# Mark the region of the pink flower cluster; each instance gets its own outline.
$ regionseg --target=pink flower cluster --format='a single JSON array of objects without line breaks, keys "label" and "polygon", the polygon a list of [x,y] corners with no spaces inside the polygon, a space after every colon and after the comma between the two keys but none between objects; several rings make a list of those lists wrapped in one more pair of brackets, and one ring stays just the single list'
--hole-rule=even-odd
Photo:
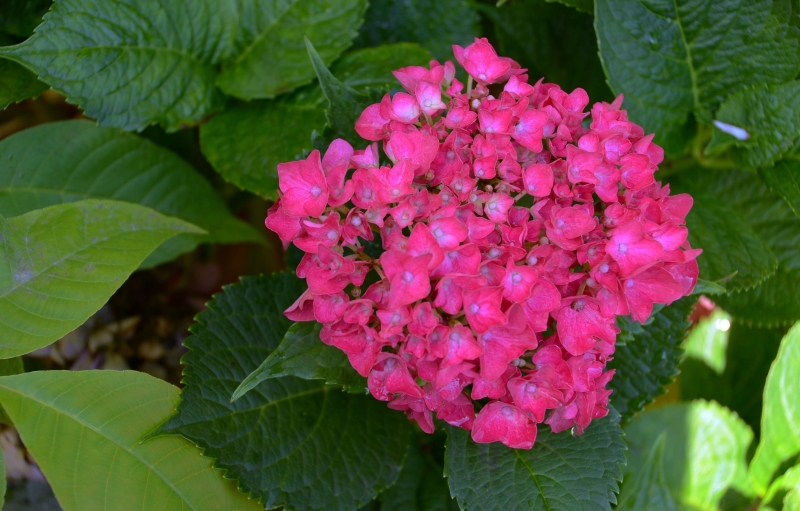
[{"label": "pink flower cluster", "polygon": [[[475,442],[501,442],[513,448],[531,449],[542,421],[558,432],[572,428],[580,435],[593,419],[606,416],[613,371],[604,371],[615,350],[616,316],[629,315],[644,323],[656,303],[668,304],[691,292],[699,275],[696,258],[700,251],[689,247],[684,220],[693,203],[690,195],[673,195],[653,177],[664,151],[620,110],[622,96],[610,104],[597,103],[586,113],[589,98],[582,88],[569,93],[541,80],[532,85],[516,61],[499,56],[484,38],[465,48],[454,46],[455,57],[469,75],[466,87],[455,76],[454,64],[432,61],[429,68],[411,66],[393,72],[405,90],[366,108],[355,125],[359,136],[374,142],[357,151],[345,140],[335,140],[322,157],[314,150],[307,159],[278,165],[281,197],[270,210],[265,225],[306,253],[296,270],[309,288],[285,313],[291,320],[322,323],[321,340],[344,351],[357,372],[366,377],[371,394],[393,409],[405,411],[426,433],[434,431],[433,416],[470,431]],[[367,254],[364,247],[379,236],[383,251],[376,259]]]}]

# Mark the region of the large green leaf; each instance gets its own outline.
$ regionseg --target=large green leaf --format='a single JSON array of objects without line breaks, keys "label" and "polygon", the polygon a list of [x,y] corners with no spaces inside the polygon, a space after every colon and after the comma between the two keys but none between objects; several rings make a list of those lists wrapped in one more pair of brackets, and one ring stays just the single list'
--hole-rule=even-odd
[{"label": "large green leaf", "polygon": [[[594,33],[592,16],[556,3],[547,3],[543,0],[519,0],[509,2],[498,8],[483,4],[481,10],[493,21],[498,42],[498,52],[502,55],[512,57],[528,70],[532,82],[543,76],[547,82],[559,84],[563,89],[570,91],[578,87],[585,89],[593,102],[612,99],[597,52],[597,40]],[[592,1],[588,0],[589,10],[593,9]]]},{"label": "large green leaf", "polygon": [[381,506],[379,511],[458,511],[458,506],[455,500],[451,498],[446,481],[443,476],[443,469],[433,458],[429,452],[423,450],[416,441],[412,441],[405,459],[402,470],[396,483],[380,495]]},{"label": "large green leaf", "polygon": [[787,153],[800,137],[800,82],[793,81],[788,83],[773,85],[762,85],[741,90],[726,99],[715,114],[715,121],[724,123],[721,127],[732,126],[743,129],[747,132],[746,140],[740,133],[738,138],[721,130],[718,123],[715,127],[712,138],[706,150],[709,154],[729,146],[733,157],[740,165],[749,168],[755,168],[769,165]]},{"label": "large green leaf", "polygon": [[[356,47],[366,47],[398,42],[415,42],[429,49],[439,61],[453,60],[452,45],[457,44],[465,46],[473,42],[474,37],[480,35],[479,16],[471,7],[471,3],[465,0],[381,0],[371,2],[365,17],[365,21],[355,41]],[[397,67],[404,67],[412,64],[406,64]],[[311,37],[312,41],[316,43],[316,39]]]},{"label": "large green leaf", "polygon": [[[637,485],[627,483],[644,472],[659,470],[653,463],[662,463],[662,487],[650,490],[662,492],[666,490],[679,509],[708,511],[717,510],[722,499],[733,499],[736,494],[745,500],[749,492],[747,485],[747,468],[745,460],[747,448],[753,437],[752,431],[735,414],[713,402],[694,401],[696,402],[671,405],[641,414],[625,427],[625,438],[628,449],[628,463],[625,469],[625,479],[620,496],[622,503],[636,499]],[[653,445],[663,441],[665,447],[660,457],[652,455]],[[657,507],[643,507],[637,509],[662,509]]]},{"label": "large green leaf", "polygon": [[770,188],[777,193],[782,196],[795,214],[800,217],[800,154],[793,154],[779,161],[772,166],[765,167],[760,169],[759,173]]},{"label": "large green leaf", "polygon": [[[800,300],[797,293],[800,288],[800,221],[784,201],[777,195],[768,190],[764,183],[754,174],[741,171],[724,171],[698,170],[685,172],[669,179],[673,192],[686,192],[716,197],[739,213],[739,217],[746,220],[760,239],[765,241],[778,261],[778,268],[774,275],[752,289],[714,298],[734,317],[758,326],[767,326],[791,324],[800,317]],[[710,256],[707,252],[701,258]]]},{"label": "large green leaf", "polygon": [[611,396],[611,402],[624,420],[628,419],[659,395],[665,393],[665,386],[670,383],[678,372],[677,367],[683,353],[680,347],[689,326],[688,317],[694,301],[691,297],[687,297],[655,313],[644,326],[625,318],[619,321],[622,331],[617,338],[621,341],[616,348],[614,358],[609,364],[609,369],[616,369],[616,373],[609,386],[614,390]]},{"label": "large green leaf", "polygon": [[150,207],[161,213],[182,219],[206,230],[208,234],[180,234],[159,247],[143,264],[145,268],[169,260],[203,242],[225,243],[264,240],[256,230],[232,216],[210,184],[187,163],[169,151],[143,138],[108,128],[100,128],[87,121],[67,121],[46,124],[20,132],[0,142],[0,215],[14,216],[52,205],[87,199],[114,199]]},{"label": "large green leaf", "polygon": [[0,58],[0,110],[4,109],[10,105],[30,98],[35,98],[45,91],[48,87],[37,79],[35,75],[21,65],[6,59]]},{"label": "large green leaf", "polygon": [[147,256],[166,239],[183,232],[203,232],[198,228],[179,219],[168,217],[146,207],[117,201],[85,200],[32,211],[20,216],[9,218],[0,217],[0,324],[0,358],[9,358],[30,352],[50,343],[79,326],[100,308]]},{"label": "large green leaf", "polygon": [[183,359],[185,365],[183,397],[177,413],[161,430],[182,434],[203,448],[206,454],[215,458],[215,465],[226,470],[228,476],[238,479],[241,487],[262,500],[268,508],[283,506],[298,510],[353,510],[375,498],[380,490],[392,484],[398,476],[408,443],[406,417],[368,396],[348,394],[321,382],[289,377],[267,380],[233,403],[230,397],[241,381],[276,348],[291,323],[281,313],[302,292],[302,282],[289,273],[276,275],[244,278],[241,283],[227,287],[208,304],[208,309],[200,314],[185,345],[190,349]]},{"label": "large green leaf", "polygon": [[46,13],[53,0],[4,0],[0,5],[0,32],[4,32],[15,36],[25,38],[31,35],[36,26],[42,21],[42,16]]},{"label": "large green leaf", "polygon": [[698,259],[701,275],[708,280],[717,281],[724,279],[728,291],[752,288],[775,273],[778,263],[767,242],[759,236],[759,231],[754,228],[745,217],[723,198],[696,192],[694,205],[686,220],[686,224],[689,230],[689,239],[693,247],[703,248],[703,252]]},{"label": "large green leaf", "polygon": [[643,461],[641,469],[631,474],[630,478],[625,480],[620,493],[619,504],[615,509],[619,511],[637,511],[644,510],[677,511],[676,504],[669,491],[664,471],[664,457],[665,435],[661,434],[653,444]]},{"label": "large green leaf", "polygon": [[[202,151],[218,172],[227,180],[239,187],[269,199],[275,199],[278,185],[276,167],[278,163],[297,159],[304,151],[311,149],[311,135],[313,131],[322,132],[326,122],[325,112],[326,102],[319,85],[315,84],[274,100],[257,101],[232,105],[201,126],[200,131]],[[431,58],[429,53],[417,45],[402,43],[348,53],[338,60],[332,68],[333,75],[357,91],[369,87],[385,90],[398,85],[390,71],[409,65],[426,65]]]},{"label": "large green leaf", "polygon": [[791,22],[791,0],[607,0],[596,2],[595,28],[597,32],[601,56],[611,88],[617,93],[624,93],[630,118],[644,126],[647,132],[656,132],[657,141],[673,152],[681,151],[686,131],[691,127],[690,113],[710,124],[715,109],[727,95],[748,85],[784,82],[793,79],[800,69],[800,32]]},{"label": "large green leaf", "polygon": [[237,31],[235,53],[230,61],[226,63],[217,81],[218,85],[227,93],[244,99],[269,98],[310,82],[314,77],[314,72],[308,61],[303,37],[307,36],[317,44],[324,63],[329,64],[350,46],[362,22],[362,17],[367,6],[367,0],[235,0],[238,10],[239,27]]},{"label": "large green leaf", "polygon": [[784,461],[800,454],[800,432],[797,427],[800,420],[800,349],[800,324],[796,324],[782,340],[778,354],[769,372],[764,390],[764,406],[761,427],[761,439],[751,464],[751,472],[754,484],[759,493],[764,493],[777,470]]},{"label": "large green leaf", "polygon": [[264,508],[237,491],[236,483],[223,479],[222,471],[212,468],[212,460],[202,457],[196,446],[177,436],[141,440],[172,413],[179,400],[177,387],[145,374],[131,371],[39,371],[22,375],[0,378],[0,401],[11,417],[26,447],[33,455],[65,511],[92,511],[174,510],[181,509],[231,511],[253,511]]},{"label": "large green leaf", "polygon": [[216,67],[232,50],[236,24],[234,3],[209,0],[197,0],[190,3],[153,0],[57,0],[36,33],[22,44],[0,50],[0,54],[22,63],[39,75],[41,79],[79,105],[101,124],[137,130],[158,122],[171,131],[195,123],[211,112],[222,97],[214,87]]},{"label": "large green leaf", "polygon": [[758,437],[760,429],[764,386],[770,366],[777,354],[782,335],[781,330],[753,328],[734,318],[731,325],[723,372],[719,373],[703,361],[686,357],[679,367],[680,371],[680,397],[685,400],[693,400],[697,399],[712,400],[732,410],[752,428]]},{"label": "large green leaf", "polygon": [[540,427],[535,444],[531,450],[511,449],[499,443],[479,444],[472,441],[469,432],[448,425],[448,438],[445,456],[445,475],[448,479],[451,492],[457,499],[462,509],[477,511],[537,511],[541,510],[556,511],[609,510],[616,501],[618,482],[622,480],[622,466],[625,462],[624,445],[618,415],[612,410],[609,417],[593,421],[582,436],[573,436],[569,431],[553,435],[547,427]]},{"label": "large green leaf", "polygon": [[322,343],[319,337],[321,325],[315,322],[294,323],[288,330],[278,346],[237,388],[231,399],[236,400],[265,380],[285,376],[294,376],[305,379],[321,379],[332,385],[340,385],[352,392],[366,393],[366,381],[352,368],[345,353],[334,347]]}]

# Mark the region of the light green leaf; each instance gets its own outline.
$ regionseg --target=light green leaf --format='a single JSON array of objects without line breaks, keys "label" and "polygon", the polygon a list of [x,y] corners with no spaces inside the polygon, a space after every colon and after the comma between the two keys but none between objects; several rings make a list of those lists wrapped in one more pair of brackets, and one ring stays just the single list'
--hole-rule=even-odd
[{"label": "light green leaf", "polygon": [[760,511],[772,511],[776,510],[789,511],[800,511],[800,465],[796,465],[788,470],[771,484],[766,494],[762,500],[762,504],[759,508]]},{"label": "light green leaf", "polygon": [[[234,104],[200,127],[200,144],[204,155],[224,178],[239,187],[269,199],[276,199],[278,184],[276,166],[280,163],[297,159],[304,151],[312,149],[311,136],[313,131],[322,132],[326,123],[325,110],[327,103],[318,84],[314,84],[274,100],[255,101],[245,104]],[[347,53],[335,63],[331,70],[336,77],[344,83],[358,90],[368,87],[384,90],[400,86],[390,71],[409,65],[426,65],[431,58],[429,53],[417,45],[402,43]],[[365,140],[360,146],[368,145]]]},{"label": "light green leaf", "polygon": [[681,152],[692,129],[691,114],[710,124],[717,106],[728,95],[748,85],[780,83],[793,79],[800,69],[800,30],[790,22],[792,11],[791,0],[607,0],[596,2],[595,28],[598,36],[600,53],[612,91],[624,94],[630,119],[643,125],[647,133],[655,132],[657,142],[673,153]]},{"label": "light green leaf", "polygon": [[159,0],[57,0],[36,33],[21,45],[0,49],[0,54],[24,64],[42,79],[82,108],[102,125],[115,126],[130,130],[140,130],[150,124],[159,123],[170,131],[198,122],[218,105],[222,98],[214,86],[216,66],[231,52],[236,25],[234,3],[209,0],[163,2]]},{"label": "light green leaf", "polygon": [[618,415],[612,410],[607,418],[594,420],[582,436],[573,436],[569,431],[553,435],[546,426],[540,426],[535,444],[531,450],[511,449],[499,443],[479,444],[472,441],[469,432],[455,427],[447,426],[448,438],[445,455],[445,473],[452,493],[462,508],[474,511],[609,510],[616,499],[622,468],[625,462],[625,449]]},{"label": "light green leaf", "polygon": [[630,478],[625,480],[621,489],[618,506],[614,509],[620,511],[636,511],[645,510],[676,511],[677,507],[668,488],[664,471],[664,457],[665,435],[661,434],[653,444],[644,460],[643,465],[639,471],[633,473]]},{"label": "light green leaf", "polygon": [[695,200],[693,208],[687,217],[686,224],[689,230],[689,239],[693,247],[703,248],[703,252],[698,259],[701,275],[712,281],[725,281],[726,288],[730,291],[752,288],[775,273],[779,263],[767,243],[740,213],[722,198],[701,193],[693,194]]},{"label": "light green leaf", "polygon": [[308,62],[303,37],[307,36],[317,43],[323,62],[330,64],[350,45],[362,22],[362,18],[367,6],[367,0],[234,0],[237,6],[239,23],[236,40],[235,54],[225,65],[217,81],[220,88],[228,94],[244,99],[270,98],[311,82],[314,77],[314,71]]},{"label": "light green leaf", "polygon": [[19,64],[5,59],[0,58],[0,110],[4,109],[13,103],[17,103],[27,99],[37,97],[43,92],[48,89],[48,86],[39,81],[34,74]]},{"label": "light green leaf", "polygon": [[759,169],[759,173],[771,190],[782,196],[794,213],[800,218],[800,154],[795,153],[777,162],[774,166],[770,166]]},{"label": "light green leaf", "polygon": [[[663,441],[665,448],[662,452],[663,482],[670,496],[679,509],[712,511],[717,509],[723,498],[732,499],[735,492],[745,500],[749,493],[745,458],[747,449],[753,437],[752,431],[735,414],[713,402],[696,401],[692,403],[675,404],[642,413],[625,427],[625,438],[628,449],[628,463],[625,469],[625,481],[652,468],[648,464],[654,444]],[[630,492],[635,488],[628,488],[623,484],[621,499],[631,499]],[[661,509],[656,507],[639,509]]]},{"label": "light green leaf", "polygon": [[682,357],[683,352],[680,347],[689,326],[688,317],[695,299],[687,297],[655,313],[644,326],[627,318],[621,318],[618,324],[622,330],[618,337],[618,342],[613,360],[608,365],[609,369],[616,369],[616,373],[609,385],[614,391],[611,396],[611,403],[625,422],[657,396],[665,393],[665,388],[678,373],[677,366]]},{"label": "light green leaf", "polygon": [[[752,173],[737,171],[693,170],[669,177],[673,193],[684,192],[715,197],[737,212],[739,218],[744,219],[767,245],[778,261],[778,268],[774,275],[752,289],[714,297],[716,301],[734,317],[757,326],[770,326],[791,324],[800,317],[800,303],[797,292],[800,287],[800,220],[780,197],[768,190],[762,180]],[[708,250],[700,258],[711,257]],[[701,199],[696,202],[695,208],[702,205]],[[694,227],[689,223],[690,233]],[[701,243],[700,248],[709,249]]]},{"label": "light green leaf", "polygon": [[263,508],[237,491],[235,483],[223,478],[222,471],[212,468],[212,460],[202,457],[198,449],[189,442],[177,436],[163,437],[142,441],[143,437],[154,429],[173,411],[179,400],[177,387],[145,374],[131,371],[39,371],[21,375],[0,378],[0,401],[11,416],[27,449],[32,453],[65,511],[107,510],[114,511],[190,509],[194,510],[253,511]]},{"label": "light green leaf", "polygon": [[352,368],[345,353],[334,347],[323,344],[319,337],[321,325],[313,321],[293,324],[286,333],[277,348],[262,362],[260,366],[246,377],[237,388],[230,399],[235,401],[264,381],[272,378],[291,376],[312,380],[325,380],[327,384],[343,386],[346,390],[356,393],[366,393],[366,381]]},{"label": "light green leaf", "polygon": [[684,347],[687,356],[703,362],[718,374],[722,374],[725,370],[726,358],[726,353],[732,317],[718,306],[710,315],[702,319],[695,324],[687,338]]},{"label": "light green leaf", "polygon": [[172,259],[204,242],[228,243],[246,241],[263,241],[263,237],[253,228],[234,217],[208,182],[181,158],[143,138],[113,129],[98,127],[88,121],[66,121],[41,125],[18,133],[0,142],[0,215],[14,216],[52,205],[87,199],[114,199],[150,207],[163,214],[179,218],[205,229],[209,234],[184,233],[176,236],[162,245],[144,261],[143,267],[149,267]]},{"label": "light green leaf", "polygon": [[42,16],[46,13],[53,0],[4,0],[0,5],[0,31],[5,33],[24,38],[28,37],[42,20]]},{"label": "light green leaf", "polygon": [[[594,32],[592,16],[559,4],[547,3],[543,0],[515,0],[498,7],[479,3],[482,12],[493,22],[497,36],[499,54],[516,59],[522,67],[527,68],[532,83],[542,77],[547,81],[560,85],[564,90],[571,91],[578,87],[585,89],[592,103],[599,101],[611,101],[613,97],[606,83],[597,48],[597,40]],[[586,0],[583,4],[592,12],[593,0]]]},{"label": "light green leaf", "polygon": [[456,502],[450,495],[446,480],[443,475],[443,468],[434,460],[429,452],[425,452],[416,441],[412,441],[403,464],[403,468],[396,483],[380,495],[380,511],[458,511],[458,506]]},{"label": "light green leaf", "polygon": [[165,240],[181,232],[200,233],[200,229],[184,221],[168,217],[146,207],[115,201],[85,200],[32,211],[20,216],[9,218],[0,217],[0,324],[0,358],[11,358],[45,346],[76,328],[101,307],[148,255]]},{"label": "light green leaf", "polygon": [[[721,105],[715,116],[715,126],[711,140],[705,152],[711,154],[729,146],[733,158],[738,164],[746,168],[755,168],[770,165],[789,151],[800,137],[800,82],[793,81],[788,83],[773,85],[762,85],[743,89],[728,97]],[[745,130],[748,138],[741,140],[743,134],[733,131],[739,138],[720,129],[730,131],[729,126]],[[725,123],[719,126],[718,122]]]},{"label": "light green leaf", "polygon": [[185,383],[178,412],[162,427],[162,432],[182,434],[203,448],[206,455],[215,458],[215,466],[225,469],[227,476],[238,479],[240,487],[260,498],[270,509],[281,506],[300,511],[313,510],[351,511],[372,500],[397,479],[408,444],[408,422],[403,413],[391,410],[370,396],[347,394],[323,382],[287,377],[266,380],[236,402],[230,402],[230,397],[241,381],[276,348],[291,323],[281,314],[303,291],[302,281],[291,274],[243,278],[241,283],[227,287],[210,302],[207,310],[199,314],[191,336],[184,342],[190,351],[183,357]]},{"label": "light green leaf", "polygon": [[[475,36],[480,36],[480,17],[472,8],[472,4],[464,0],[381,0],[371,2],[366,14],[364,23],[354,43],[356,47],[371,47],[399,42],[415,42],[431,51],[440,62],[453,59],[452,44],[465,46],[472,43]],[[404,67],[413,64],[401,64],[395,68]],[[317,40],[311,36],[312,42]]]},{"label": "light green leaf", "polygon": [[800,420],[800,402],[797,398],[800,393],[800,332],[800,324],[796,324],[782,340],[778,354],[769,372],[764,390],[764,408],[761,420],[761,439],[751,464],[750,469],[755,487],[760,494],[764,493],[780,465],[786,460],[800,454],[800,432],[797,425]]}]

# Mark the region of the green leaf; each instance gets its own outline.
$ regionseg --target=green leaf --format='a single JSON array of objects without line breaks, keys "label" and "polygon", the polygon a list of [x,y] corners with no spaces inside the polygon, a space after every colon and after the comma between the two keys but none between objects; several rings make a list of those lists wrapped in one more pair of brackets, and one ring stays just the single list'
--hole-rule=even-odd
[{"label": "green leaf", "polygon": [[[510,1],[498,8],[490,5],[481,4],[481,10],[493,22],[498,43],[498,52],[502,55],[511,57],[527,69],[532,82],[543,76],[547,82],[559,84],[564,90],[571,91],[578,87],[586,89],[592,103],[603,100],[610,101],[613,97],[608,87],[597,52],[597,40],[594,32],[592,16],[557,3],[547,3],[543,0]],[[592,12],[593,6],[592,0],[588,0],[584,3]]]},{"label": "green leaf", "polygon": [[796,324],[782,340],[778,354],[769,372],[764,390],[764,406],[761,422],[761,439],[750,467],[754,485],[760,494],[764,493],[783,461],[800,454],[800,434],[797,425],[800,420],[800,402],[797,398],[800,392],[800,324]]},{"label": "green leaf", "polygon": [[264,381],[242,398],[231,404],[230,397],[241,381],[276,348],[291,323],[281,314],[303,290],[303,283],[290,273],[244,278],[241,283],[227,287],[210,302],[207,310],[198,315],[192,334],[184,343],[189,350],[182,360],[186,365],[181,403],[176,414],[162,427],[162,432],[182,434],[203,448],[205,454],[216,459],[215,465],[226,470],[226,476],[238,479],[240,487],[262,500],[268,508],[283,506],[300,511],[314,509],[349,511],[374,499],[379,491],[392,484],[398,476],[408,443],[408,422],[403,414],[392,410],[369,396],[348,394],[319,382],[287,377]]},{"label": "green leaf", "polygon": [[[203,153],[222,176],[237,186],[268,199],[276,199],[278,184],[276,166],[280,163],[297,159],[304,151],[311,149],[311,135],[313,131],[322,132],[326,123],[325,111],[326,101],[319,86],[314,84],[277,99],[236,104],[215,116],[200,128],[200,142]],[[409,65],[426,65],[431,58],[429,53],[417,45],[403,43],[347,53],[334,64],[331,71],[342,82],[358,90],[370,87],[386,90],[397,83],[390,71]],[[366,142],[361,142],[358,146],[366,146]]]},{"label": "green leaf", "polygon": [[649,509],[663,511],[676,511],[677,507],[668,489],[664,469],[664,455],[665,435],[661,434],[653,444],[646,456],[640,470],[632,474],[630,479],[626,479],[622,486],[618,505],[615,509],[619,511],[636,511]]},{"label": "green leaf", "polygon": [[7,108],[10,104],[20,102],[27,99],[37,97],[43,92],[48,89],[48,86],[39,81],[35,75],[19,64],[5,59],[0,58],[0,110]]},{"label": "green leaf", "polygon": [[699,295],[703,294],[708,295],[714,295],[727,293],[726,287],[718,282],[711,281],[700,278],[698,278],[697,283],[691,295]]},{"label": "green leaf", "polygon": [[655,313],[644,326],[623,317],[618,323],[622,330],[617,339],[625,343],[618,343],[613,360],[608,365],[609,369],[616,369],[616,373],[609,385],[614,391],[611,396],[611,403],[626,421],[656,397],[664,393],[666,387],[678,373],[677,368],[683,353],[680,347],[689,326],[688,317],[695,300],[689,296]]},{"label": "green leaf", "polygon": [[45,346],[76,328],[101,307],[148,255],[165,240],[181,232],[203,232],[195,226],[138,205],[115,201],[86,200],[36,210],[11,218],[0,217],[0,324],[0,358],[11,358]]},{"label": "green leaf", "polygon": [[447,426],[448,436],[445,457],[445,475],[448,479],[451,492],[457,499],[461,508],[476,511],[590,510],[611,509],[611,504],[615,502],[625,460],[625,449],[618,415],[612,410],[609,417],[593,421],[582,436],[574,436],[567,432],[552,434],[547,427],[540,427],[536,441],[531,450],[511,449],[499,443],[479,444],[470,440],[470,433],[459,428]]},{"label": "green leaf", "polygon": [[366,381],[352,368],[345,353],[334,347],[323,344],[319,337],[321,325],[315,322],[294,323],[286,333],[277,348],[269,354],[259,367],[247,376],[230,398],[235,401],[264,381],[272,378],[291,376],[312,380],[325,380],[328,385],[341,385],[346,390],[356,393],[366,393]]},{"label": "green leaf", "polygon": [[729,291],[752,288],[775,273],[778,262],[767,243],[740,213],[723,198],[699,193],[693,194],[695,199],[694,206],[687,217],[686,224],[689,230],[689,240],[693,247],[703,248],[703,252],[698,259],[700,274],[709,280],[715,281],[724,280]]},{"label": "green leaf", "polygon": [[458,506],[455,500],[450,496],[447,483],[443,476],[443,468],[434,460],[429,452],[423,450],[416,441],[412,441],[403,464],[403,468],[396,483],[380,495],[380,511],[458,511]]},{"label": "green leaf", "polygon": [[4,506],[7,487],[6,476],[5,461],[3,452],[0,448],[0,510]]},{"label": "green leaf", "polygon": [[[730,499],[735,492],[746,497],[750,492],[747,487],[747,468],[745,460],[747,448],[753,437],[751,429],[733,413],[713,402],[696,401],[692,403],[675,404],[642,413],[625,427],[625,438],[628,449],[628,463],[625,469],[625,481],[654,468],[647,463],[653,461],[651,454],[654,443],[663,442],[666,447],[662,452],[663,476],[664,487],[655,490],[662,491],[666,490],[679,509],[712,511],[717,509],[723,498]],[[636,497],[632,493],[637,487],[626,483],[622,487],[620,501],[627,501]],[[645,507],[640,509],[662,509],[657,507]]]},{"label": "green leaf", "polygon": [[[23,363],[21,357],[15,357],[8,359],[0,359],[0,376],[6,376],[24,373]],[[3,408],[0,405],[0,423],[8,425],[12,425],[12,421]],[[2,478],[0,478],[0,484],[2,488],[5,492],[5,486],[2,482]],[[2,509],[2,505],[0,502],[0,509]]]},{"label": "green leaf", "polygon": [[303,37],[307,36],[317,42],[323,63],[330,64],[349,47],[359,28],[367,4],[367,0],[264,0],[258,1],[236,0],[239,16],[235,53],[225,65],[217,81],[218,86],[228,94],[244,99],[270,98],[311,82],[314,77],[314,71],[308,62]]},{"label": "green leaf", "polygon": [[684,348],[687,356],[703,362],[718,374],[722,374],[725,369],[727,350],[732,317],[722,309],[718,307],[709,315],[696,323],[688,335]]},{"label": "green leaf", "polygon": [[763,389],[770,366],[776,356],[783,331],[753,328],[734,318],[731,325],[724,371],[720,374],[702,361],[692,358],[685,358],[679,367],[680,371],[680,397],[684,400],[702,399],[715,401],[736,413],[759,435],[763,400]]},{"label": "green leaf", "polygon": [[[737,212],[740,218],[745,219],[778,259],[778,268],[774,275],[752,289],[714,298],[727,311],[736,318],[757,326],[770,326],[791,324],[800,317],[800,300],[796,300],[796,292],[800,287],[800,220],[780,197],[769,191],[763,182],[754,174],[741,171],[729,171],[693,170],[669,177],[672,192],[685,192],[715,197]],[[707,251],[700,258],[711,257]],[[690,233],[693,227],[689,222]],[[698,201],[697,207],[703,205]],[[697,245],[705,249],[709,247]]]},{"label": "green leaf", "polygon": [[569,6],[579,11],[590,14],[594,14],[594,0],[545,0],[548,2],[557,2],[567,6]]},{"label": "green leaf", "polygon": [[[763,85],[745,88],[730,96],[723,102],[715,115],[715,126],[711,140],[706,149],[706,153],[711,154],[729,146],[734,161],[746,168],[755,168],[770,165],[789,151],[800,137],[800,82],[793,82],[776,85]],[[734,131],[739,138],[722,130],[730,131],[729,126],[745,130],[748,138],[741,140],[743,134]]]},{"label": "green leaf", "polygon": [[0,215],[14,216],[52,205],[88,199],[113,199],[150,207],[163,214],[179,218],[206,230],[207,234],[187,233],[179,235],[168,241],[146,259],[142,266],[149,267],[170,260],[204,242],[231,243],[245,241],[263,241],[263,237],[253,228],[234,217],[208,182],[183,160],[171,152],[143,138],[113,129],[98,127],[88,121],[66,121],[41,125],[18,133],[0,142]]},{"label": "green leaf", "polygon": [[612,91],[625,94],[625,105],[632,120],[643,125],[646,131],[657,133],[656,141],[671,153],[681,152],[685,145],[687,132],[691,131],[691,113],[701,120],[710,124],[717,106],[728,95],[748,85],[780,83],[793,79],[800,69],[800,30],[790,22],[792,8],[790,0],[609,0],[596,2],[595,28],[597,33],[601,56]]},{"label": "green leaf", "polygon": [[782,509],[784,511],[796,511],[800,510],[800,465],[796,465],[788,470],[771,484],[766,494],[762,500],[762,504],[759,508],[760,511],[769,511]]},{"label": "green leaf", "polygon": [[183,2],[162,2],[158,0],[57,0],[43,23],[31,38],[17,46],[0,49],[0,54],[24,64],[71,101],[79,105],[102,125],[121,127],[127,130],[140,130],[150,124],[159,123],[170,131],[198,122],[218,105],[222,98],[214,86],[216,66],[231,52],[236,25],[234,3],[203,0],[192,2],[190,9]]},{"label": "green leaf", "polygon": [[[473,42],[473,38],[480,35],[479,16],[471,7],[470,2],[463,0],[382,0],[371,2],[366,14],[364,23],[354,43],[356,47],[368,47],[400,42],[416,42],[431,51],[439,61],[453,60],[452,45],[457,44],[465,46]],[[405,64],[396,67],[404,67],[411,64]]]},{"label": "green leaf", "polygon": [[53,0],[4,0],[0,5],[0,32],[2,32],[23,38],[29,37],[42,20],[43,15],[47,12]]},{"label": "green leaf", "polygon": [[770,166],[759,169],[759,173],[771,190],[782,196],[794,213],[800,218],[800,155],[795,154],[787,157],[777,162],[774,166]]},{"label": "green leaf", "polygon": [[144,436],[155,428],[172,413],[179,400],[177,387],[145,374],[131,371],[39,371],[21,375],[0,378],[0,401],[11,416],[27,449],[32,453],[65,511],[106,510],[120,511],[149,509],[238,510],[242,511],[264,509],[237,491],[235,483],[224,479],[222,473],[189,442],[176,436],[142,440]]}]

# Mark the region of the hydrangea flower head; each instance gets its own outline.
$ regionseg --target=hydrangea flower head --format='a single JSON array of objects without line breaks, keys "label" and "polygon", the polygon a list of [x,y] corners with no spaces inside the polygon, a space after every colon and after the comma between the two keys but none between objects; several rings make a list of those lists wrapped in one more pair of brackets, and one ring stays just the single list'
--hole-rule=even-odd
[{"label": "hydrangea flower head", "polygon": [[[580,435],[593,420],[607,415],[612,371],[605,368],[614,355],[617,316],[628,315],[643,324],[656,303],[668,304],[692,292],[698,278],[697,250],[690,247],[684,222],[693,200],[689,195],[673,195],[653,177],[664,151],[621,109],[622,95],[611,103],[595,103],[588,113],[589,97],[581,88],[569,93],[540,80],[533,84],[518,63],[498,55],[485,38],[465,47],[453,46],[456,59],[470,76],[466,87],[455,78],[454,64],[431,61],[429,68],[411,66],[393,72],[405,90],[364,109],[354,128],[367,141],[357,150],[344,140],[335,140],[323,155],[314,150],[305,160],[279,164],[280,198],[267,214],[266,226],[305,253],[296,271],[309,288],[285,313],[291,320],[321,322],[321,341],[342,350],[356,371],[366,378],[372,396],[405,413],[429,434],[434,430],[434,417],[470,431],[475,442],[500,442],[513,448],[531,449],[541,423],[557,432],[569,429]],[[378,257],[369,256],[365,247],[379,242],[382,251]]]}]

